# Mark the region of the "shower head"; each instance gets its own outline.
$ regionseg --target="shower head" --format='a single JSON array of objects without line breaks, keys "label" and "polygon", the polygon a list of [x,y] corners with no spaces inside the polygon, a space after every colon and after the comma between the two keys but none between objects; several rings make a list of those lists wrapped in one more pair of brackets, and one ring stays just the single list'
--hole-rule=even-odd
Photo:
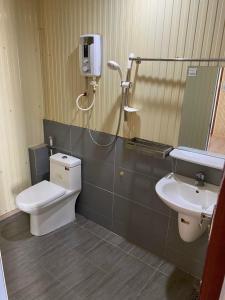
[{"label": "shower head", "polygon": [[119,64],[117,62],[113,61],[112,61],[111,60],[107,62],[108,67],[112,70],[116,70],[120,73],[119,74],[122,82],[122,73],[121,68]]},{"label": "shower head", "polygon": [[119,70],[120,69],[120,65],[116,62],[111,60],[107,62],[108,67],[113,70]]}]

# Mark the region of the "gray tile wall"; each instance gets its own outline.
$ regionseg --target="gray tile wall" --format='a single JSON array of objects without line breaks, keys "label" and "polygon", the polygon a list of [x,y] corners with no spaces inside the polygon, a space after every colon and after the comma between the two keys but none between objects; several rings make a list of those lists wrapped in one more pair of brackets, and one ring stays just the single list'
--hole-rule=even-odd
[{"label": "gray tile wall", "polygon": [[30,165],[31,179],[32,185],[33,185],[43,180],[48,180],[49,178],[49,153],[48,146],[45,144],[42,144],[32,147],[29,148],[29,157]]},{"label": "gray tile wall", "polygon": [[[82,159],[82,191],[77,201],[76,211],[88,218],[123,236],[128,240],[166,259],[186,271],[197,277],[201,276],[207,244],[207,233],[196,241],[192,243],[186,243],[181,240],[178,233],[177,218],[176,213],[171,211],[158,197],[155,192],[155,184],[162,177],[171,171],[172,166],[170,157],[164,160],[153,158],[144,154],[126,148],[125,143],[125,139],[119,138],[114,146],[110,148],[101,148],[94,145],[89,138],[88,131],[83,128],[63,124],[48,120],[44,120],[44,132],[45,140],[46,144],[50,135],[54,137],[56,151],[70,154]],[[221,176],[221,172],[214,170],[187,163],[178,162],[177,167],[177,172],[184,175],[192,176],[198,171],[204,171],[209,182],[219,184]],[[96,132],[95,135],[101,142],[108,142],[112,135]]]}]

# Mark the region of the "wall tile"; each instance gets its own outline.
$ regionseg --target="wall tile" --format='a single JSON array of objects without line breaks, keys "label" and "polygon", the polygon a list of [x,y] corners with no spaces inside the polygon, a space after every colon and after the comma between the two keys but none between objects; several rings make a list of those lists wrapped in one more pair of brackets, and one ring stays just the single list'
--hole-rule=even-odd
[{"label": "wall tile", "polygon": [[204,263],[199,261],[195,259],[195,255],[189,256],[181,252],[175,250],[177,249],[167,247],[165,255],[166,259],[170,262],[174,264],[179,268],[191,274],[195,277],[197,278],[201,278],[204,266]]},{"label": "wall tile", "polygon": [[160,159],[152,157],[150,159],[150,168],[151,176],[158,180],[165,176],[172,171],[172,161],[170,157],[169,156],[164,159]]},{"label": "wall tile", "polygon": [[198,172],[202,172],[204,173],[206,178],[205,177],[206,182],[211,183],[219,186],[222,178],[222,174],[223,172],[219,170],[191,163],[183,161],[177,160],[176,171],[179,174],[189,177],[194,178],[196,173]]},{"label": "wall tile", "polygon": [[112,230],[112,218],[107,217],[96,212],[96,210],[88,209],[90,208],[86,205],[79,205],[76,209],[76,211],[84,216],[88,219],[93,221],[110,230]]},{"label": "wall tile", "polygon": [[54,138],[54,145],[59,151],[66,150],[68,151],[70,148],[70,126],[68,125],[52,121],[46,120],[44,120],[44,139],[46,144],[49,144],[49,140],[48,137],[51,136]]},{"label": "wall tile", "polygon": [[141,152],[127,148],[126,143],[126,139],[120,138],[117,140],[116,149],[116,163],[117,167],[121,167],[130,170],[145,174],[156,178],[160,178],[171,172],[171,160],[170,158],[162,159],[155,158],[148,155],[142,152]]},{"label": "wall tile", "polygon": [[128,170],[130,170],[145,174],[150,174],[150,158],[147,156],[140,152],[134,151],[126,147],[126,139],[120,138],[118,138],[116,145],[116,163],[117,167],[122,167]]},{"label": "wall tile", "polygon": [[[168,215],[170,210],[157,196],[155,190],[155,185],[157,180],[142,174],[134,172],[129,171],[121,168],[117,168],[115,175],[115,193],[136,202],[144,205],[155,210],[163,213]],[[121,175],[121,171],[122,173],[124,175]]]},{"label": "wall tile", "polygon": [[93,214],[91,215],[96,217],[92,220],[97,222],[96,218],[99,216],[104,216],[104,218],[108,220],[109,223],[112,223],[112,212],[113,194],[102,189],[96,187],[96,186],[83,182],[82,187],[82,191],[78,199],[77,198],[77,203],[76,208],[79,213],[83,214],[87,217],[88,217],[88,213]]},{"label": "wall tile", "polygon": [[[72,155],[71,151],[65,149],[61,149],[56,147],[55,149],[54,147],[53,154],[60,153],[62,153],[68,155]],[[78,158],[80,158],[79,156]]]},{"label": "wall tile", "polygon": [[30,172],[31,170],[31,181],[33,185],[43,180],[47,180],[49,177],[49,158],[48,149],[46,145],[42,144],[37,146],[29,148]]},{"label": "wall tile", "polygon": [[114,168],[113,164],[109,163],[104,163],[99,161],[86,159],[87,158],[83,158],[82,161],[82,176],[83,180],[87,182],[112,192],[113,190],[114,172]]},{"label": "wall tile", "polygon": [[[96,145],[92,142],[87,129],[76,127],[78,126],[71,126],[71,150],[74,155],[78,155],[81,157],[96,160],[103,161],[109,163],[114,163],[114,161],[115,151],[114,146],[110,147],[100,147]],[[98,132],[94,134],[94,135],[96,139],[99,143],[108,143],[110,139],[112,136],[108,134],[99,132]]]},{"label": "wall tile", "polygon": [[175,249],[176,251],[181,253],[181,255],[187,257],[187,259],[191,258],[195,258],[195,260],[200,260],[198,261],[203,262],[205,258],[207,248],[206,247],[206,246],[208,242],[208,236],[207,231],[205,234],[195,241],[190,243],[185,242],[180,238],[178,230],[177,218],[176,218],[171,217],[170,220],[168,235],[166,247],[171,249]]},{"label": "wall tile", "polygon": [[[207,243],[207,235],[192,243],[186,243],[181,240],[178,233],[177,218],[177,213],[168,209],[158,197],[155,192],[155,185],[159,179],[170,172],[172,168],[171,159],[169,158],[163,160],[154,158],[142,153],[125,148],[126,139],[118,138],[116,146],[110,149],[96,147],[91,141],[87,129],[62,124],[55,122],[44,120],[45,136],[45,140],[50,135],[55,136],[56,146],[55,152],[61,152],[73,155],[82,159],[82,191],[77,201],[76,211],[90,219],[124,237],[129,241],[150,251],[174,263],[181,268],[191,273],[196,276],[200,276],[204,259]],[[218,182],[222,173],[208,168],[203,170],[199,166],[183,162],[178,162],[177,167],[178,172],[183,175],[192,177],[198,171],[205,171],[208,181]],[[110,135],[99,133],[98,134],[102,142],[106,142]],[[119,173],[124,172],[123,176]]]},{"label": "wall tile", "polygon": [[[118,196],[115,196],[115,201],[113,209],[113,222],[120,222],[120,230],[121,228],[121,224],[124,224],[123,233],[127,239],[159,255],[163,255],[165,245],[165,241],[168,227],[168,222],[169,218],[166,216],[146,208],[135,203]],[[113,230],[116,231],[115,225]],[[121,233],[121,231],[117,233]]]}]

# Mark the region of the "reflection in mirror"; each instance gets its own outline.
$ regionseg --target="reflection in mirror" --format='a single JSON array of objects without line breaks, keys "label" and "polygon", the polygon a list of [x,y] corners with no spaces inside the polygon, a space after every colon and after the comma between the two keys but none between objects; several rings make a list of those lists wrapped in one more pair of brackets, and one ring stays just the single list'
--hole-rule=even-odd
[{"label": "reflection in mirror", "polygon": [[218,86],[218,91],[217,96],[215,102],[215,111],[212,120],[212,125],[209,138],[208,149],[209,151],[219,153],[225,154],[225,73],[223,69],[221,67],[221,71]]},{"label": "reflection in mirror", "polygon": [[178,142],[179,146],[184,146],[221,154],[225,154],[225,73],[221,67],[215,66],[208,67],[204,66],[200,66],[196,67],[189,67],[187,73],[186,87],[184,93],[183,105],[182,109],[180,130]]}]

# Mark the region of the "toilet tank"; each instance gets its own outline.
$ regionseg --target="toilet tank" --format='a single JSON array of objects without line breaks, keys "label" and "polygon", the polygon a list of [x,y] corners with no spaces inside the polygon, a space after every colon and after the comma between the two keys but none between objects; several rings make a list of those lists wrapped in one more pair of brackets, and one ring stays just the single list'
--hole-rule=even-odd
[{"label": "toilet tank", "polygon": [[58,153],[51,156],[50,157],[50,182],[52,182],[67,189],[75,191],[80,191],[81,189],[81,160],[75,157],[60,153]]}]

